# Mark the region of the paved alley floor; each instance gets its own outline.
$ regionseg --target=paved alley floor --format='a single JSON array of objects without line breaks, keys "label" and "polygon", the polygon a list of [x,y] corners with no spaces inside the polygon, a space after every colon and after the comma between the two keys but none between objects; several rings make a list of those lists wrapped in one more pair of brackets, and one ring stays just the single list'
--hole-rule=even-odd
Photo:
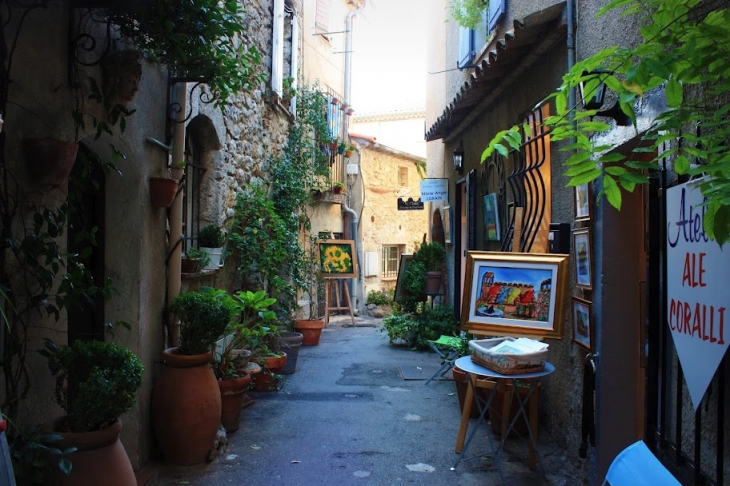
[{"label": "paved alley floor", "polygon": [[[211,463],[189,467],[159,466],[158,476],[151,484],[155,486],[196,485],[289,485],[302,486],[395,485],[408,484],[442,486],[501,485],[491,454],[485,455],[489,450],[486,426],[480,429],[461,463],[452,470],[460,456],[453,452],[461,414],[452,380],[433,381],[426,387],[425,380],[440,363],[435,353],[410,351],[404,347],[387,344],[387,335],[380,331],[381,319],[357,318],[353,328],[349,316],[336,316],[323,331],[319,346],[300,347],[296,373],[285,376],[283,387],[279,392],[249,392],[255,403],[243,410],[240,429],[227,437],[227,443],[220,456]],[[512,486],[542,485],[561,486],[583,485],[584,481],[572,474],[563,451],[541,430],[538,447],[546,475],[528,469],[526,463],[526,440],[509,438],[502,462],[505,484]]]}]

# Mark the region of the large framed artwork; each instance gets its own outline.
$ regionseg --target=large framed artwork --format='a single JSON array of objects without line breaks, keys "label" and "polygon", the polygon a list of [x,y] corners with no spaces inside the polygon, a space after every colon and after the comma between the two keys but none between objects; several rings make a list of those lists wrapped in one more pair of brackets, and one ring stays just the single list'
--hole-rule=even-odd
[{"label": "large framed artwork", "polygon": [[595,331],[592,310],[592,302],[574,296],[572,300],[573,328],[573,341],[583,347],[591,353],[594,347],[593,338]]},{"label": "large framed artwork", "polygon": [[574,186],[574,219],[577,221],[586,221],[591,219],[591,189],[588,183]]},{"label": "large framed artwork", "polygon": [[486,235],[488,241],[501,241],[501,236],[496,192],[483,196],[484,214],[484,220]]},{"label": "large framed artwork", "polygon": [[587,228],[573,230],[573,248],[575,260],[575,274],[576,286],[588,290],[592,290],[592,273],[593,269],[592,260],[592,245],[590,229]]},{"label": "large framed artwork", "polygon": [[357,273],[356,260],[353,240],[327,240],[319,243],[320,269],[321,273],[324,278],[348,278],[357,277]]},{"label": "large framed artwork", "polygon": [[467,257],[461,326],[464,330],[491,335],[526,335],[546,338],[561,339],[563,331],[564,310],[568,284],[569,255],[552,254],[487,252],[469,251]]}]

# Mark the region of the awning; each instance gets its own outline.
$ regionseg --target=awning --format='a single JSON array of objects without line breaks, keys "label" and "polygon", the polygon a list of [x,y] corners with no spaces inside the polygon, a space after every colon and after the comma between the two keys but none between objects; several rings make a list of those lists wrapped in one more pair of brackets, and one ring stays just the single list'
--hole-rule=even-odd
[{"label": "awning", "polygon": [[491,106],[518,77],[526,71],[566,33],[565,1],[529,15],[522,19],[514,19],[513,30],[492,40],[486,54],[443,113],[425,134],[426,141],[431,141],[446,137],[454,131],[470,123]]}]

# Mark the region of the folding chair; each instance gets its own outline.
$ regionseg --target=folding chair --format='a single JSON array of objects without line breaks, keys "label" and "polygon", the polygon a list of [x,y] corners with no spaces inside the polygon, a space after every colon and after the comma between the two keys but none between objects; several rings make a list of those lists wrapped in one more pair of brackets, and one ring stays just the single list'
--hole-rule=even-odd
[{"label": "folding chair", "polygon": [[455,360],[459,357],[459,351],[461,347],[461,338],[452,336],[441,335],[438,340],[433,340],[429,341],[429,345],[433,351],[437,353],[442,360],[441,362],[441,366],[425,383],[427,386],[433,379],[443,376],[453,368]]},{"label": "folding chair", "polygon": [[606,475],[603,485],[609,484],[613,486],[681,486],[680,482],[670,473],[649,449],[643,441],[640,440],[626,448],[618,454],[611,464]]}]

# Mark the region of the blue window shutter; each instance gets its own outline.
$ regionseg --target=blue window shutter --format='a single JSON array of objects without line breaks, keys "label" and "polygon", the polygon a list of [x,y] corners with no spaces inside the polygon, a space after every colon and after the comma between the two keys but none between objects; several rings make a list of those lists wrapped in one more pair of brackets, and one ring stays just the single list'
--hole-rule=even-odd
[{"label": "blue window shutter", "polygon": [[501,17],[504,13],[505,7],[505,0],[489,0],[489,13],[487,31],[490,32],[494,28]]},{"label": "blue window shutter", "polygon": [[473,40],[473,30],[464,27],[460,27],[459,36],[459,55],[457,65],[458,69],[470,64],[473,58],[474,53]]}]

